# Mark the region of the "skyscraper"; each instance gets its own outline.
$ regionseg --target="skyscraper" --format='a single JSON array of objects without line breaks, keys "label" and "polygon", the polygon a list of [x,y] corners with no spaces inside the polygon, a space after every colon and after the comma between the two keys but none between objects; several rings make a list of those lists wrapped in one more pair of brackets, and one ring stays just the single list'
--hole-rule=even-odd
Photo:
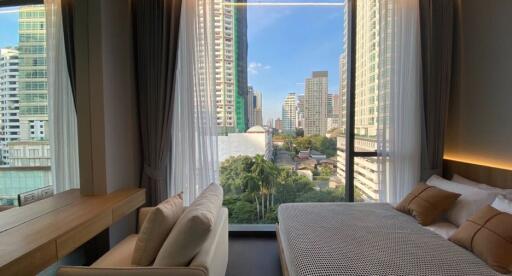
[{"label": "skyscraper", "polygon": [[294,93],[289,93],[285,99],[282,106],[282,129],[283,133],[290,134],[295,134],[297,114],[297,101],[296,94]]},{"label": "skyscraper", "polygon": [[252,86],[248,86],[247,101],[247,108],[248,124],[248,128],[255,126],[255,116],[254,112],[255,106],[255,102],[254,91]]},{"label": "skyscraper", "polygon": [[19,74],[18,78],[19,86],[19,104],[20,132],[21,140],[48,140],[48,104],[47,81],[46,48],[46,19],[44,6],[21,6],[19,14]]},{"label": "skyscraper", "polygon": [[312,73],[312,77],[305,80],[304,116],[305,118],[304,135],[325,135],[326,131],[327,108],[328,80],[328,71],[317,71]]},{"label": "skyscraper", "polygon": [[[339,61],[339,95],[340,99],[339,106],[339,112],[341,132],[344,133],[346,122],[346,106],[347,84],[348,86],[347,77],[347,67],[346,56],[347,50],[340,56]],[[346,35],[344,39],[345,43],[346,48]]]},{"label": "skyscraper", "polygon": [[0,151],[1,159],[0,164],[5,165],[9,163],[9,153],[7,145],[8,142],[19,140],[20,136],[19,111],[18,82],[19,51],[13,48],[0,49]]},{"label": "skyscraper", "polygon": [[300,128],[303,129],[304,127],[304,95],[298,95],[297,100],[297,113],[296,128]]},{"label": "skyscraper", "polygon": [[226,2],[246,2],[243,0],[213,0],[213,8],[211,11],[213,38],[214,59],[215,91],[217,107],[217,124],[219,128],[219,133],[223,135],[236,132],[245,132],[249,124],[247,100],[248,93],[247,74],[247,8],[243,6],[225,5]]},{"label": "skyscraper", "polygon": [[333,107],[334,109],[333,102],[333,94],[329,93],[327,95],[327,118],[329,118],[333,116]]},{"label": "skyscraper", "polygon": [[263,126],[262,109],[262,93],[257,91],[255,91],[254,94],[254,115],[255,125],[258,125]]},{"label": "skyscraper", "polygon": [[[387,80],[386,76],[390,74],[385,72],[389,62],[383,59],[388,56],[379,52],[388,47],[380,48],[390,42],[380,39],[378,29],[391,26],[392,24],[381,24],[391,18],[381,18],[381,13],[374,11],[387,10],[380,5],[388,5],[392,2],[375,0],[357,1],[356,46],[356,55],[355,90],[355,131],[356,137],[354,141],[355,150],[369,152],[377,150],[377,143],[379,95],[386,91],[380,89]],[[361,192],[363,200],[374,201],[379,200],[378,166],[376,158],[368,157],[359,157],[354,159],[354,186]],[[347,60],[345,52],[340,58],[340,95],[344,99],[347,92]],[[343,179],[345,166],[344,141],[345,137],[338,137],[338,176]],[[342,116],[342,125],[345,125],[345,105],[342,99]]]}]

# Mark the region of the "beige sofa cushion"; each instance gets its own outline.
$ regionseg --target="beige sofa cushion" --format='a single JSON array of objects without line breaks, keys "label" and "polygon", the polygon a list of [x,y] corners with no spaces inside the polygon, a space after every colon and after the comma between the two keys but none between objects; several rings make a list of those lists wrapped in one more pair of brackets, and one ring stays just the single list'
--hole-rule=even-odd
[{"label": "beige sofa cushion", "polygon": [[130,267],[135,244],[137,240],[138,235],[132,234],[127,237],[120,242],[90,266],[92,267],[99,267],[103,268],[110,267]]},{"label": "beige sofa cushion", "polygon": [[222,188],[216,184],[211,184],[203,191],[191,205],[187,208],[174,227],[158,253],[153,266],[167,267],[176,266],[185,266],[189,264],[193,258],[201,249],[213,227],[218,212],[222,206],[223,196]]},{"label": "beige sofa cushion", "polygon": [[149,212],[141,229],[135,246],[131,264],[139,266],[147,266],[152,264],[169,233],[184,211],[183,202],[181,195],[177,195],[162,202]]}]

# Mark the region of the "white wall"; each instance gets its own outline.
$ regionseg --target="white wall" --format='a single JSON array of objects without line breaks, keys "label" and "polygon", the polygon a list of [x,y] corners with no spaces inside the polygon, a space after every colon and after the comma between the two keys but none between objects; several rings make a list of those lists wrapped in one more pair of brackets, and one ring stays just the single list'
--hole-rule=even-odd
[{"label": "white wall", "polygon": [[268,135],[264,133],[232,133],[227,136],[218,136],[218,146],[219,158],[220,162],[225,160],[232,156],[237,156],[241,155],[254,156],[258,154],[264,155],[266,159],[270,159],[272,154],[271,151],[271,142],[269,142]]}]

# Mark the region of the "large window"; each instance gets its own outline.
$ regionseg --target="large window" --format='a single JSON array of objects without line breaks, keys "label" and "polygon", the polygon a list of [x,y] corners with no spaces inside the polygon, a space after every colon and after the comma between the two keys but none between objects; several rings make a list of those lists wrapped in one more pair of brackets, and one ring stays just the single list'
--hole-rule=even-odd
[{"label": "large window", "polygon": [[32,190],[54,184],[51,175],[51,163],[49,136],[51,126],[48,119],[48,97],[46,35],[45,5],[30,5],[25,6],[0,8],[0,72],[0,205],[18,205],[17,195]]},{"label": "large window", "polygon": [[346,49],[346,12],[343,0],[313,1],[240,1],[214,0],[209,15],[212,23],[214,68],[213,72],[215,84],[220,167],[220,181],[225,193],[224,205],[230,209],[230,224],[271,224],[277,222],[277,209],[280,204],[294,202],[337,202],[346,200],[343,181],[339,176],[337,158],[337,136],[341,135],[343,101],[341,95],[341,87],[344,82],[346,71],[342,65]]}]

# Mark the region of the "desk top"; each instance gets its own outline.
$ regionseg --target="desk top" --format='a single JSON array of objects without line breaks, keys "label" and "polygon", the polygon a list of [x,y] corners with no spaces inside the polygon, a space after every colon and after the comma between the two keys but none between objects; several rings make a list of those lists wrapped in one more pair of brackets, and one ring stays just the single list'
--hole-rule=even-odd
[{"label": "desk top", "polygon": [[0,275],[23,274],[33,274],[38,272],[68,254],[127,214],[144,204],[145,200],[145,190],[138,188],[126,188],[101,196],[81,196],[76,189],[57,194],[53,197],[25,206],[5,211],[0,214]]}]

